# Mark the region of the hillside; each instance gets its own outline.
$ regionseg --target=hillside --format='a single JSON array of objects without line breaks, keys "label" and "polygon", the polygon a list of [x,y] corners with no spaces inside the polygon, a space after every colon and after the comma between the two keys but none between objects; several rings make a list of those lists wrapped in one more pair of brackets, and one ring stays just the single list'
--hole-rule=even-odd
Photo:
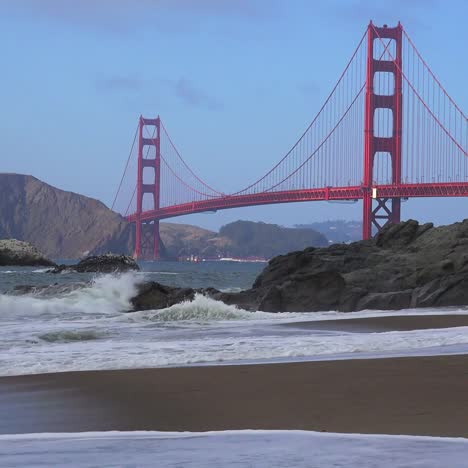
[{"label": "hillside", "polygon": [[0,174],[0,238],[14,238],[32,243],[47,256],[54,258],[79,258],[93,251],[128,250],[132,236],[131,228],[121,216],[108,209],[102,202],[85,196],[55,188],[31,176],[15,174]]},{"label": "hillside", "polygon": [[359,221],[333,220],[327,220],[329,221],[315,222],[308,224],[296,225],[297,228],[307,228],[315,230],[323,234],[328,238],[330,243],[346,243],[358,241],[362,238],[362,223]]},{"label": "hillside", "polygon": [[[32,176],[15,174],[0,174],[0,238],[13,238],[30,242],[50,258],[79,258],[91,253],[101,253],[110,252],[131,254],[133,249],[134,230],[123,217],[107,208],[102,202],[76,193],[61,190],[45,183]],[[193,252],[200,253],[208,240],[217,234],[195,226],[167,223],[161,223],[161,238],[171,256]]]},{"label": "hillside", "polygon": [[224,250],[225,255],[236,257],[247,257],[254,256],[266,258],[270,258],[277,255],[303,249],[310,246],[321,247],[328,245],[327,239],[323,235],[318,232],[308,228],[288,228],[261,222],[237,221],[222,227],[216,240],[220,249]]},{"label": "hillside", "polygon": [[195,255],[204,257],[209,255],[211,243],[212,239],[216,238],[217,234],[216,232],[201,228],[197,226],[183,224],[169,223],[160,223],[160,236],[169,257],[174,258]]},{"label": "hillside", "polygon": [[[80,258],[91,253],[99,254],[109,252],[128,254],[132,253],[134,241],[134,229],[123,217],[107,208],[102,202],[76,193],[61,190],[45,183],[32,176],[15,174],[0,174],[0,238],[13,238],[31,243],[51,259]],[[167,255],[172,258],[194,255],[205,257],[231,256],[240,257],[255,256],[268,258],[280,254],[310,246],[323,246],[327,242],[324,236],[310,229],[297,229],[285,228],[270,224],[239,221],[223,226],[219,234],[215,232],[191,225],[171,223],[161,223],[161,236]]]}]

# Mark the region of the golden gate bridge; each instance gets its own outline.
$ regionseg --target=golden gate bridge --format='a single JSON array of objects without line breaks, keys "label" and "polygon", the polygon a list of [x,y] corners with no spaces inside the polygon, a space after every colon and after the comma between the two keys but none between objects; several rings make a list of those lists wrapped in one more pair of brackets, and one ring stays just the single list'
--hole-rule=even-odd
[{"label": "golden gate bridge", "polygon": [[[413,197],[455,197],[468,196],[468,119],[435,76],[400,23],[395,27],[377,27],[371,21],[334,87],[312,121],[286,154],[265,174],[239,191],[227,194],[210,186],[192,170],[179,153],[160,118],[140,117],[126,166],[111,208],[122,206],[120,210],[129,222],[135,223],[135,254],[137,258],[158,259],[160,255],[159,220],[195,213],[258,205],[311,201],[363,200],[363,239],[367,239],[386,224],[400,222],[402,199]],[[131,185],[130,193],[123,189],[129,180]]]}]

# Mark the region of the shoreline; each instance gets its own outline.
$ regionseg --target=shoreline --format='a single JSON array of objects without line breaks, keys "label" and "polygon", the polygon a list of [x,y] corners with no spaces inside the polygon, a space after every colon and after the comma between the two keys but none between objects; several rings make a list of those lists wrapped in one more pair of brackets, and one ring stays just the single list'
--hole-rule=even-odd
[{"label": "shoreline", "polygon": [[425,315],[421,314],[409,315],[396,315],[368,317],[332,319],[328,319],[313,321],[305,321],[280,323],[276,326],[305,329],[310,330],[337,331],[361,333],[401,331],[408,331],[449,328],[462,327],[468,326],[468,313],[466,314],[443,314]]},{"label": "shoreline", "polygon": [[242,429],[296,429],[331,432],[420,435],[454,437],[468,437],[468,371],[468,355],[409,357],[263,364],[73,372],[17,376],[0,378],[0,434],[44,432],[74,432],[115,430],[198,431]]}]

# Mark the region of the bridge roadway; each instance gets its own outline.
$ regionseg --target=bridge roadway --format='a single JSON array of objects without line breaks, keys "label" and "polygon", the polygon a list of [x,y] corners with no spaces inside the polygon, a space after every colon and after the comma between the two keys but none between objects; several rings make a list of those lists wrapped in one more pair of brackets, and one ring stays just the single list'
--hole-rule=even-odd
[{"label": "bridge roadway", "polygon": [[[358,200],[363,198],[363,194],[366,188],[359,186],[352,186],[348,187],[331,187],[271,192],[263,192],[254,194],[230,195],[165,207],[155,210],[146,211],[141,213],[140,220],[145,221],[159,220],[197,213],[250,206],[311,201],[335,201]],[[397,198],[430,197],[468,197],[468,182],[448,182],[446,183],[428,183],[389,185],[374,185],[371,190],[373,198]],[[129,222],[134,222],[138,219],[136,213],[126,217]]]}]

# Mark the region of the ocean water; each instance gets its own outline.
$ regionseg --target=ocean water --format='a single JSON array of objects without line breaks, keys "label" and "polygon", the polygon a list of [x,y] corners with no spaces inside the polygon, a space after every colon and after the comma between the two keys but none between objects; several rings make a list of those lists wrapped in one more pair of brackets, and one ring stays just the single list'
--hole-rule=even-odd
[{"label": "ocean water", "polygon": [[[468,327],[427,330],[375,332],[363,330],[347,331],[303,327],[301,323],[387,315],[468,314],[466,308],[427,309],[423,310],[297,313],[247,312],[199,295],[193,300],[166,309],[127,313],[139,282],[151,280],[174,286],[215,287],[229,292],[249,288],[264,265],[222,262],[197,263],[142,263],[143,271],[118,275],[100,275],[69,273],[53,275],[40,268],[0,268],[0,376],[68,371],[178,366],[366,358],[468,353]],[[468,444],[466,439],[330,434],[295,431],[228,431],[207,433],[164,433],[152,432],[0,435],[0,466],[19,467],[28,466],[74,466],[261,467],[454,467],[467,466]],[[23,286],[35,286],[26,293]]]},{"label": "ocean water", "polygon": [[[142,271],[137,273],[148,280],[157,281],[171,286],[200,288],[210,286],[222,290],[237,290],[249,288],[264,267],[265,263],[217,262],[203,262],[199,263],[179,262],[140,262],[140,267]],[[27,285],[45,286],[54,285],[74,285],[91,281],[97,275],[90,273],[76,274],[78,273],[47,274],[48,268],[26,267],[0,267],[0,293],[7,293],[13,291],[16,286]],[[71,264],[75,262],[58,260],[57,263]]]},{"label": "ocean water", "polygon": [[[79,370],[119,369],[202,364],[227,364],[302,360],[368,358],[390,356],[468,353],[468,327],[428,330],[376,332],[356,332],[303,328],[300,323],[324,320],[341,320],[353,317],[369,317],[386,315],[443,314],[467,314],[465,309],[447,309],[405,310],[392,312],[366,311],[351,313],[326,312],[318,313],[283,313],[247,312],[200,295],[193,300],[164,309],[127,313],[139,282],[147,280],[156,280],[169,285],[205,287],[212,286],[226,290],[239,290],[250,286],[262,266],[255,264],[214,262],[203,264],[164,263],[142,265],[147,271],[117,275],[66,274],[53,276],[44,269],[21,268],[0,270],[0,326],[3,334],[0,343],[0,376]],[[37,289],[24,294],[15,289],[22,285],[37,285]]]}]

